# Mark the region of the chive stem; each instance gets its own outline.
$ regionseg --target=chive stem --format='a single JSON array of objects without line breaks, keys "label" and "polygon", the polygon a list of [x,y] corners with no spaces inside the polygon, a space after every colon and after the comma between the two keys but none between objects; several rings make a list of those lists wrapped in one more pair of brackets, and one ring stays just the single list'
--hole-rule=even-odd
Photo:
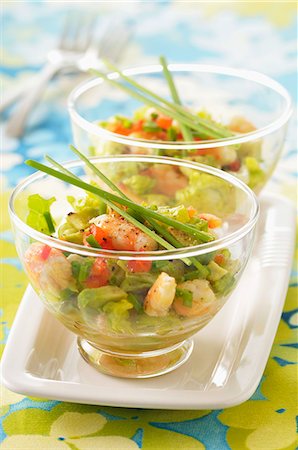
[{"label": "chive stem", "polygon": [[[139,213],[157,220],[175,228],[179,229],[193,235],[203,242],[208,242],[214,240],[214,237],[209,233],[199,230],[163,215],[160,214],[150,209],[142,207],[125,198],[120,197],[84,182],[81,180],[72,176],[59,172],[52,168],[33,160],[27,160],[26,164],[70,184],[72,184],[82,189],[93,193],[99,196],[104,201],[111,204],[113,209],[115,205],[110,202],[114,202],[126,206]],[[133,220],[139,224],[140,229],[144,228],[152,233],[153,232],[128,214],[125,215],[129,217],[129,221]],[[118,208],[124,215],[124,211]]]},{"label": "chive stem", "polygon": [[[188,118],[191,122],[189,126],[203,133],[204,132],[206,137],[223,138],[230,137],[234,135],[231,131],[224,128],[220,127],[215,123],[209,120],[201,118],[197,116],[186,110],[183,106],[178,104],[174,104],[163,98],[154,92],[143,86],[130,77],[126,75],[110,62],[104,59],[103,61],[107,68],[119,74],[122,79],[126,81],[132,86],[155,99],[156,100],[164,104],[170,108]],[[94,69],[90,69],[90,72],[105,79],[106,81],[110,82],[114,81],[113,84],[121,88],[126,86],[124,86],[107,77],[106,75]],[[171,112],[168,111],[168,115],[172,118]],[[196,129],[195,125],[200,125],[202,126]],[[161,108],[157,105],[153,105],[159,109]],[[136,91],[131,91],[131,87],[129,92],[134,92]],[[177,120],[177,118],[173,116]]]},{"label": "chive stem", "polygon": [[[163,72],[168,84],[174,103],[178,105],[182,105],[179,95],[177,90],[172,76],[169,70],[168,69],[167,63],[165,57],[161,56],[160,58],[160,62],[163,68]],[[185,141],[193,141],[193,136],[191,130],[186,126],[183,123],[179,123],[181,130],[183,136]]]},{"label": "chive stem", "polygon": [[[138,100],[143,103],[156,108],[162,113],[171,117],[182,123],[199,132],[201,137],[207,139],[211,137],[217,138],[228,137],[220,132],[211,130],[206,128],[206,126],[198,122],[198,117],[191,115],[191,119],[177,111],[179,105],[174,105],[170,103],[163,100],[164,103],[169,103],[172,107],[168,108],[138,92],[129,86],[117,82],[111,79],[103,73],[99,71],[94,69],[90,69],[90,72],[98,76],[103,78],[104,80],[130,94],[130,96]],[[231,136],[230,132],[227,136]],[[201,118],[199,122],[202,122]],[[143,88],[143,93],[145,90]]]}]

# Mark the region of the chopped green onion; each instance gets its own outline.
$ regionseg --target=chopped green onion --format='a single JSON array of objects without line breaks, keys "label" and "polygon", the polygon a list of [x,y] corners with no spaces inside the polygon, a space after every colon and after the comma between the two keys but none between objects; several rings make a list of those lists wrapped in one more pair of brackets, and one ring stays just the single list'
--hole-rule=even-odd
[{"label": "chopped green onion", "polygon": [[53,220],[50,212],[48,211],[47,211],[43,213],[43,215],[46,221],[48,226],[49,232],[51,234],[55,232],[55,228],[53,222]]},{"label": "chopped green onion", "polygon": [[199,132],[201,137],[206,139],[213,138],[219,139],[217,138],[229,137],[232,135],[230,132],[216,131],[211,129],[211,127],[202,124],[202,120],[197,116],[192,115],[189,113],[183,115],[179,109],[178,113],[178,105],[172,104],[163,100],[164,103],[169,103],[171,107],[166,107],[140,93],[128,86],[111,79],[106,75],[104,73],[94,69],[90,69],[90,72],[102,78],[106,81],[115,86],[127,92],[134,98],[141,102],[153,107],[157,108],[160,112],[177,120],[178,122],[183,123],[193,129]]},{"label": "chopped green onion", "polygon": [[[173,100],[176,104],[180,105],[182,104],[177,90],[170,72],[168,69],[166,60],[162,55],[160,58],[160,62],[163,68],[163,72],[169,86]],[[181,131],[185,141],[193,141],[193,136],[191,130],[182,123],[180,123]]]},{"label": "chopped green onion", "polygon": [[177,288],[176,291],[176,296],[182,298],[183,304],[184,305],[188,307],[192,307],[193,299],[193,293],[190,291],[185,289]]},{"label": "chopped green onion", "polygon": [[97,242],[95,238],[91,233],[90,235],[85,238],[85,239],[91,247],[100,249],[102,248],[98,242]]},{"label": "chopped green onion", "polygon": [[[150,106],[154,106],[160,111],[181,122],[183,122],[183,118],[174,117],[174,113],[178,113],[188,119],[188,125],[184,120],[185,124],[198,131],[201,132],[201,137],[213,138],[217,139],[230,137],[234,135],[230,130],[219,126],[211,120],[201,118],[187,111],[183,106],[176,104],[170,102],[136,82],[136,81],[122,72],[110,62],[106,60],[103,60],[106,66],[120,75],[123,80],[127,81],[130,85],[167,106],[171,110],[166,112],[161,110],[161,105],[155,101],[153,105],[151,100]],[[110,79],[106,75],[91,68],[90,72],[101,77],[112,84],[128,92],[133,96],[137,92],[129,87]],[[148,101],[140,100],[149,105],[149,98],[145,97]],[[172,109],[173,114],[170,113]]]}]

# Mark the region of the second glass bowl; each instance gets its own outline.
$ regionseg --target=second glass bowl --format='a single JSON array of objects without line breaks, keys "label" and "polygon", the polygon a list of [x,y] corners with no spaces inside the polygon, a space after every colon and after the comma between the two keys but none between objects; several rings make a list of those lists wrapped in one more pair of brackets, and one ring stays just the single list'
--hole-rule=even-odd
[{"label": "second glass bowl", "polygon": [[[124,154],[149,154],[176,157],[210,165],[231,173],[241,179],[258,194],[272,174],[282,150],[285,138],[286,126],[291,113],[291,101],[287,92],[279,83],[268,77],[256,72],[214,66],[191,64],[172,64],[168,66],[174,79],[183,104],[195,111],[204,111],[211,114],[216,121],[228,125],[236,134],[231,138],[212,140],[204,140],[188,143],[181,141],[174,142],[144,138],[135,134],[128,136],[109,131],[100,125],[99,121],[106,121],[113,116],[125,116],[131,118],[135,110],[142,105],[122,91],[100,78],[85,82],[74,89],[69,98],[68,104],[72,125],[75,146],[90,156]],[[167,85],[160,64],[124,70],[124,73],[162,97],[170,99]],[[119,80],[118,73],[110,73],[109,78]]]}]

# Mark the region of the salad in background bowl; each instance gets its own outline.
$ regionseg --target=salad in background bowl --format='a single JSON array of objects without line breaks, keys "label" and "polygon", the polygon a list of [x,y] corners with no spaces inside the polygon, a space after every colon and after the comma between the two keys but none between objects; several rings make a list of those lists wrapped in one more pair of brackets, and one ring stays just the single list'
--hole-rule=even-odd
[{"label": "salad in background bowl", "polygon": [[68,103],[75,144],[88,155],[143,154],[167,156],[190,160],[218,168],[237,176],[258,194],[272,174],[282,150],[285,138],[287,122],[291,114],[291,103],[288,93],[280,84],[266,76],[256,72],[213,66],[190,64],[175,64],[167,65],[165,59],[161,57],[161,65],[155,65],[128,69],[120,71],[108,62],[108,67],[112,72],[108,75],[94,71],[98,78],[83,83],[73,90]]},{"label": "salad in background bowl", "polygon": [[24,180],[13,192],[10,202],[10,211],[18,254],[31,283],[48,310],[69,329],[78,335],[78,346],[83,357],[100,371],[116,376],[134,378],[150,377],[169,372],[187,360],[192,350],[191,336],[209,323],[222,307],[235,288],[251,252],[255,227],[258,216],[258,204],[252,191],[238,179],[215,168],[170,158],[139,155],[87,158],[73,148],[81,160],[61,165],[49,158],[53,166],[49,167],[33,161],[27,163],[41,171]]}]

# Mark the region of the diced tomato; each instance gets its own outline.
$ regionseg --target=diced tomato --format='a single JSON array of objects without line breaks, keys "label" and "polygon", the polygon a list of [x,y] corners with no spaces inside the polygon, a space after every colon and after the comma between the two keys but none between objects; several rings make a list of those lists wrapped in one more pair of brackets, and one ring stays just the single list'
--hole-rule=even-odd
[{"label": "diced tomato", "polygon": [[221,226],[222,224],[222,220],[218,217],[212,214],[203,213],[198,216],[202,219],[207,220],[209,229],[210,228],[216,228]]},{"label": "diced tomato", "polygon": [[101,258],[96,258],[96,259],[91,269],[89,276],[85,282],[85,286],[88,288],[95,288],[107,285],[110,273],[107,264],[105,260]]},{"label": "diced tomato", "polygon": [[193,218],[197,213],[197,210],[191,206],[190,206],[187,208],[188,212],[189,218]]},{"label": "diced tomato", "polygon": [[161,115],[159,115],[156,120],[156,124],[160,127],[166,130],[171,127],[173,120],[173,119],[167,116]]},{"label": "diced tomato", "polygon": [[119,121],[120,122],[112,123],[108,124],[107,129],[112,132],[123,135],[128,135],[132,132],[132,128],[130,127],[126,127]]},{"label": "diced tomato", "polygon": [[227,166],[229,170],[235,172],[239,171],[240,167],[241,167],[241,163],[239,159],[236,159],[235,161]]},{"label": "diced tomato", "polygon": [[130,260],[132,261],[128,261],[128,267],[131,272],[149,272],[151,268],[152,264],[151,261],[144,261],[138,260],[140,261],[134,260]]},{"label": "diced tomato", "polygon": [[143,119],[141,119],[137,120],[137,121],[133,123],[131,130],[130,128],[130,133],[133,132],[137,132],[142,130],[143,125],[144,121]]},{"label": "diced tomato", "polygon": [[215,263],[219,264],[217,265],[221,265],[225,262],[225,258],[223,254],[219,254],[215,256],[214,259]]},{"label": "diced tomato", "polygon": [[50,247],[46,245],[45,244],[42,250],[40,255],[41,257],[41,259],[46,260],[48,258],[51,251],[51,247]]},{"label": "diced tomato", "polygon": [[86,237],[92,234],[100,246],[104,249],[108,249],[112,250],[113,248],[112,241],[110,237],[106,235],[106,232],[102,229],[94,224],[91,224],[88,230],[85,231],[83,241],[85,246],[90,246],[88,242],[86,241]]}]

